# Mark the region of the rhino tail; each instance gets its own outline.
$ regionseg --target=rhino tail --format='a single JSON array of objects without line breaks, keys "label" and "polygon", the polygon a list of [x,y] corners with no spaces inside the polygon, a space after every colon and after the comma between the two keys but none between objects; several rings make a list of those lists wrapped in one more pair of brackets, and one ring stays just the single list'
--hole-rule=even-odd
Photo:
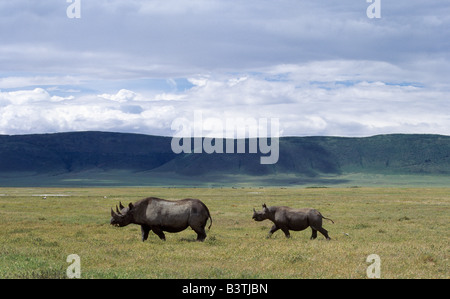
[{"label": "rhino tail", "polygon": [[210,215],[209,216],[210,221],[210,225],[209,225],[208,229],[209,231],[212,224],[212,219]]},{"label": "rhino tail", "polygon": [[210,212],[207,206],[202,202],[201,203],[203,207],[204,207],[207,212],[208,216],[210,220],[210,224],[208,228],[209,231],[212,224],[212,218],[210,214]]},{"label": "rhino tail", "polygon": [[212,218],[208,209],[205,204],[206,209],[208,213],[208,216],[210,220],[210,224],[208,228],[209,231],[212,225]]},{"label": "rhino tail", "polygon": [[320,216],[324,219],[326,219],[330,221],[334,224],[334,221],[332,219],[325,217],[322,215]]}]

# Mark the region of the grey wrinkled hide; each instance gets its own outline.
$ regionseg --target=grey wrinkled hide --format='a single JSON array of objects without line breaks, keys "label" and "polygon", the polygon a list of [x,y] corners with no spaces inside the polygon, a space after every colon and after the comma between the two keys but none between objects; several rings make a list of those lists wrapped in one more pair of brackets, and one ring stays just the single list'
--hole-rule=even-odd
[{"label": "grey wrinkled hide", "polygon": [[253,219],[256,221],[262,221],[266,219],[271,220],[274,224],[270,230],[268,235],[268,239],[276,230],[280,229],[284,232],[286,237],[289,238],[290,236],[289,230],[298,231],[311,227],[312,231],[311,239],[315,239],[317,236],[317,231],[321,232],[327,240],[330,240],[328,233],[322,226],[322,219],[327,219],[334,223],[332,220],[321,215],[319,211],[309,208],[295,209],[284,206],[274,206],[268,207],[263,203],[263,210],[258,212],[254,208]]},{"label": "grey wrinkled hide", "polygon": [[111,208],[111,219],[110,224],[115,226],[122,227],[131,224],[136,224],[141,225],[142,241],[146,241],[151,230],[163,240],[165,240],[165,236],[164,232],[180,232],[190,226],[197,234],[197,241],[203,241],[206,237],[205,227],[209,217],[211,223],[208,229],[212,226],[212,219],[208,209],[204,203],[197,199],[185,199],[177,201],[164,200],[159,198],[150,197],[138,201],[134,204],[130,203],[127,207],[123,207],[120,202],[120,212],[116,205],[116,213]]}]

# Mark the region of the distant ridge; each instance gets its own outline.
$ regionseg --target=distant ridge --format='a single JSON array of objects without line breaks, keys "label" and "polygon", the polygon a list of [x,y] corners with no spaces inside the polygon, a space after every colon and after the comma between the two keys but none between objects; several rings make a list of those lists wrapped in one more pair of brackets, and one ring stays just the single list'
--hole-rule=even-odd
[{"label": "distant ridge", "polygon": [[86,172],[91,177],[98,173],[105,175],[120,171],[134,173],[142,179],[157,177],[163,182],[166,176],[169,181],[175,174],[179,180],[205,180],[213,182],[223,176],[238,175],[256,179],[266,176],[293,175],[298,177],[313,178],[324,176],[337,176],[347,173],[398,174],[417,174],[450,175],[450,136],[419,134],[395,134],[358,138],[336,137],[280,137],[278,163],[271,165],[260,165],[260,154],[174,154],[171,149],[171,138],[138,134],[99,132],[91,132],[78,132],[26,135],[0,135],[0,185],[7,185],[8,178],[13,177],[17,179],[23,174],[24,179],[31,180],[35,176],[52,177],[55,181],[61,176],[81,179]]}]

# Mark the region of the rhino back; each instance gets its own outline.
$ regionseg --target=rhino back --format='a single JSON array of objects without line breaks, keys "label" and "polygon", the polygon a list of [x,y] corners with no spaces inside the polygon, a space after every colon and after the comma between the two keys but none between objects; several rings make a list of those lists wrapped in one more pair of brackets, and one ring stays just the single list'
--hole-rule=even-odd
[{"label": "rhino back", "polygon": [[169,227],[177,227],[186,226],[189,218],[191,208],[191,204],[188,202],[180,202],[164,200],[151,200],[147,206],[145,212],[145,220],[147,224],[151,225]]},{"label": "rhino back", "polygon": [[309,225],[308,219],[311,209],[307,208],[299,209],[295,209],[287,207],[278,207],[275,216],[275,223],[283,225],[292,230],[296,231],[306,229]]}]

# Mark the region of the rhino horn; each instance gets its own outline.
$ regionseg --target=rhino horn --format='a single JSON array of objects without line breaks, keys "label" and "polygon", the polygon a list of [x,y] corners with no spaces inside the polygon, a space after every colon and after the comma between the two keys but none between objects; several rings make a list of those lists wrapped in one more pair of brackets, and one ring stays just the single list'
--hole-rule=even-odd
[{"label": "rhino horn", "polygon": [[116,204],[116,212],[118,215],[122,215],[117,206]]},{"label": "rhino horn", "polygon": [[111,207],[111,216],[113,217],[117,216],[117,213],[116,215]]}]

